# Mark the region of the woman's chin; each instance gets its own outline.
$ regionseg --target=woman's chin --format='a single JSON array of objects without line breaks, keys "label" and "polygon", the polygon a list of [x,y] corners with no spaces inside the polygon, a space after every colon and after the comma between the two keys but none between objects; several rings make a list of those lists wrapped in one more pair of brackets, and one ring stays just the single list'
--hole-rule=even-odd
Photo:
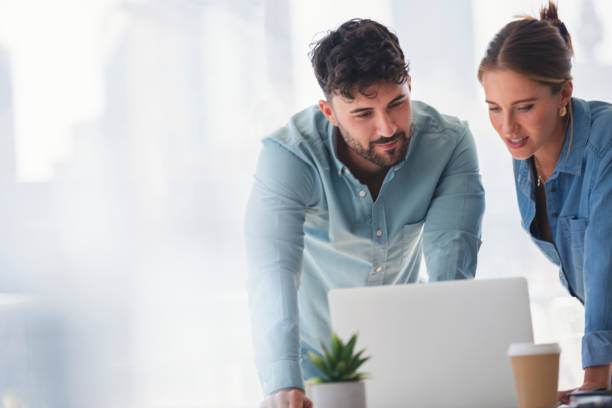
[{"label": "woman's chin", "polygon": [[531,152],[523,152],[514,150],[509,150],[509,152],[513,159],[520,160],[525,160],[529,158],[533,155]]}]

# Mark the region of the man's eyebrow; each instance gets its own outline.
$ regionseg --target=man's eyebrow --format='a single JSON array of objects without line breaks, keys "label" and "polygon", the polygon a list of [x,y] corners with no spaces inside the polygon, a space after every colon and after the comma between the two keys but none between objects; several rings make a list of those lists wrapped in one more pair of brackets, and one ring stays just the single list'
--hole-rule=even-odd
[{"label": "man's eyebrow", "polygon": [[365,107],[363,108],[357,108],[349,112],[350,114],[357,113],[365,111],[373,110],[372,109],[371,107]]},{"label": "man's eyebrow", "polygon": [[[527,102],[532,102],[537,100],[539,98],[535,97],[531,97],[533,98],[529,98],[518,100],[513,102],[512,105],[514,105]],[[486,100],[485,101],[486,103],[493,104],[497,105],[497,103],[492,101]]]},{"label": "man's eyebrow", "polygon": [[[351,114],[358,113],[371,110],[373,109],[370,107],[364,107],[362,108],[357,108],[348,112]],[[404,94],[400,94],[389,102],[387,105],[388,106],[393,104],[406,97],[406,95]]]},{"label": "man's eyebrow", "polygon": [[406,97],[406,95],[402,93],[396,97],[388,103],[388,106],[399,101],[400,100]]}]

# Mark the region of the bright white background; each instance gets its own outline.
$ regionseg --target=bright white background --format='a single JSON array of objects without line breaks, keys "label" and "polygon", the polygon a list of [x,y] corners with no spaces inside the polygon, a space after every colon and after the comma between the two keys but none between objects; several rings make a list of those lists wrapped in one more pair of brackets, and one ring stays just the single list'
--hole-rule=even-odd
[{"label": "bright white background", "polygon": [[[489,124],[483,94],[476,79],[476,68],[490,38],[516,14],[535,14],[542,2],[534,0],[495,2],[487,0],[400,1],[194,0],[73,0],[41,1],[0,0],[0,297],[0,407],[253,407],[261,397],[253,362],[245,287],[246,277],[242,234],[243,214],[261,138],[285,122],[290,115],[321,98],[307,55],[310,42],[351,17],[373,18],[395,29],[411,66],[413,98],[428,102],[442,111],[468,120],[476,139],[487,200],[477,278],[524,276],[529,280],[536,341],[559,341],[563,348],[560,386],[568,387],[580,384],[580,339],[583,328],[582,308],[558,283],[557,270],[539,254],[519,225],[509,155]],[[575,94],[581,98],[610,100],[612,63],[611,3],[604,0],[560,0],[560,15],[575,38]]]}]

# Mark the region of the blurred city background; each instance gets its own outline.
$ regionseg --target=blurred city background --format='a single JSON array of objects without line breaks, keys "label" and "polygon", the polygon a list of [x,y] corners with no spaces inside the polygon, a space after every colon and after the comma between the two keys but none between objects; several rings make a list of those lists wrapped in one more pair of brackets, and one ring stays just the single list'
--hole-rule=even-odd
[{"label": "blurred city background", "polygon": [[[49,407],[253,407],[262,398],[253,362],[245,285],[246,275],[242,229],[245,206],[262,137],[286,122],[290,115],[322,98],[307,57],[310,43],[326,31],[353,17],[369,17],[393,27],[411,64],[413,99],[423,100],[444,112],[468,120],[476,139],[487,200],[477,278],[525,276],[529,281],[536,341],[559,341],[562,347],[561,388],[581,384],[580,343],[584,322],[582,307],[558,283],[558,270],[539,253],[520,227],[509,155],[490,125],[482,91],[476,79],[476,68],[490,38],[516,14],[536,14],[543,1],[436,0],[331,1],[263,0],[56,0],[0,0],[0,408]],[[574,95],[586,99],[612,100],[612,3],[605,0],[559,0],[560,16],[574,37]]]}]

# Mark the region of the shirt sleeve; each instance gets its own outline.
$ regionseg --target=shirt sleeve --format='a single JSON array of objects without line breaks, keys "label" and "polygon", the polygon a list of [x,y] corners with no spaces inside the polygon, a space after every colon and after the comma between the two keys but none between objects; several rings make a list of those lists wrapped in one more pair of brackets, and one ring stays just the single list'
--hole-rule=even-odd
[{"label": "shirt sleeve", "polygon": [[468,127],[465,126],[463,135],[455,148],[447,165],[439,181],[425,219],[423,242],[423,249],[430,281],[434,281],[473,278],[476,270],[477,256],[481,243],[481,222],[485,206],[484,191],[479,173],[477,153],[473,137]]},{"label": "shirt sleeve", "polygon": [[583,367],[612,363],[612,245],[610,239],[612,235],[612,218],[610,214],[612,207],[612,152],[608,152],[606,160],[602,161],[603,165],[591,192],[589,221],[585,231],[583,268],[584,274],[585,302],[585,332],[582,342],[582,355]]},{"label": "shirt sleeve", "polygon": [[301,369],[299,323],[297,297],[303,256],[305,211],[312,194],[314,182],[313,171],[306,163],[274,141],[266,140],[257,165],[254,183],[247,206],[245,222],[245,236],[248,270],[248,290],[255,360],[263,391],[267,395],[283,388],[291,387],[304,388]]}]

